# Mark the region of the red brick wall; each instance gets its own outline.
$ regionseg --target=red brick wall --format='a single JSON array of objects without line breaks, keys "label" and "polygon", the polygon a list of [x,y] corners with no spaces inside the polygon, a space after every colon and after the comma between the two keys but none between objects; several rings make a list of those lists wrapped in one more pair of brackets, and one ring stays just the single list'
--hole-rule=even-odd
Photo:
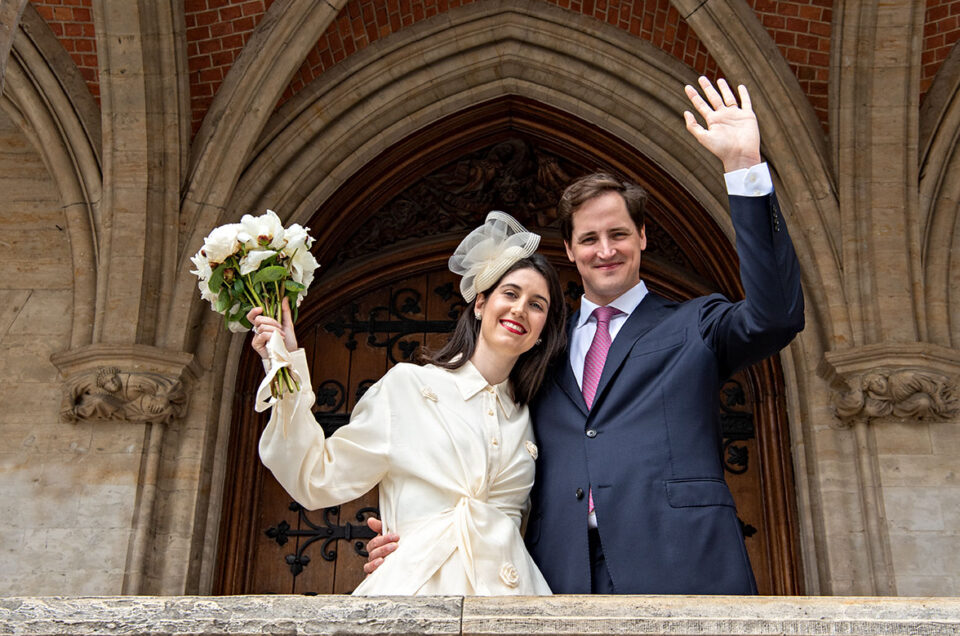
[{"label": "red brick wall", "polygon": [[419,21],[457,7],[470,4],[475,0],[349,0],[337,17],[321,36],[315,48],[310,52],[281,98],[281,104],[294,95],[332,66],[377,40]]},{"label": "red brick wall", "polygon": [[801,86],[826,130],[828,120],[828,87],[831,28],[833,0],[748,0],[762,23],[776,43],[786,61],[797,77]]},{"label": "red brick wall", "polygon": [[921,81],[921,100],[926,94],[936,73],[954,45],[960,38],[960,0],[927,0],[924,28],[923,41]]},{"label": "red brick wall", "polygon": [[196,133],[212,101],[224,78],[266,11],[274,0],[183,0],[185,12],[188,66],[190,78],[192,131]]},{"label": "red brick wall", "polygon": [[[193,132],[197,131],[221,83],[268,7],[275,0],[184,0]],[[281,104],[326,70],[376,40],[424,19],[477,0],[350,0],[305,59],[280,100]],[[821,121],[826,125],[830,34],[833,0],[748,0],[795,73]],[[650,42],[679,59],[698,72],[715,78],[719,74],[717,64],[668,0],[543,0],[565,9],[606,22]],[[99,100],[99,84],[91,0],[31,0],[77,64],[93,95]],[[960,0],[927,0],[927,19],[924,43],[923,93],[951,47],[960,37]]]},{"label": "red brick wall", "polygon": [[[377,40],[421,20],[470,3],[474,0],[350,0],[320,39],[316,47],[308,56],[281,99],[281,103],[295,94],[330,67]],[[649,41],[678,58],[699,72],[715,78],[718,72],[716,63],[709,55],[700,41],[667,0],[648,2],[637,0],[544,0],[565,9],[601,20]]]},{"label": "red brick wall", "polygon": [[91,6],[93,0],[31,0],[32,4],[44,19],[76,64],[90,91],[99,104],[100,98],[95,32]]},{"label": "red brick wall", "polygon": [[544,0],[550,3],[586,16],[600,20],[650,42],[680,60],[699,73],[715,78],[719,75],[718,65],[711,57],[704,46],[668,0],[655,0],[645,2],[641,0]]}]

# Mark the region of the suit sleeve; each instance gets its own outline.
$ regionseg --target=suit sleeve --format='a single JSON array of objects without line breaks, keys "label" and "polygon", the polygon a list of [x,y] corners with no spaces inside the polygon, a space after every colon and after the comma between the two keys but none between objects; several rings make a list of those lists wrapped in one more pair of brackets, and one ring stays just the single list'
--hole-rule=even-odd
[{"label": "suit sleeve", "polygon": [[772,355],[787,345],[804,326],[804,308],[799,263],[775,194],[759,197],[730,196],[731,214],[736,233],[736,245],[740,263],[740,276],[745,294],[745,300],[733,303],[718,295],[708,297],[700,309],[700,335],[716,354],[720,365],[721,376],[725,377],[739,369]]},{"label": "suit sleeve", "polygon": [[304,381],[300,394],[287,394],[273,406],[269,422],[260,438],[259,453],[262,461],[288,493],[299,503],[310,510],[342,504],[366,493],[381,481],[388,470],[391,411],[387,391],[383,391],[382,380],[370,388],[354,408],[349,424],[340,428],[330,438],[326,438],[311,409],[315,399],[303,350],[292,353],[292,366]]}]

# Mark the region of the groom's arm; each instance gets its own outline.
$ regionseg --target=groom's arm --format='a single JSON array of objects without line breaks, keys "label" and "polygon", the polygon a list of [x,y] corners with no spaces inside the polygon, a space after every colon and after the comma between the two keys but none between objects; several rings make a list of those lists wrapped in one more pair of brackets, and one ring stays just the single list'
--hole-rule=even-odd
[{"label": "groom's arm", "polygon": [[718,90],[704,77],[699,82],[703,97],[690,85],[684,91],[707,126],[701,126],[691,112],[684,112],[688,132],[723,162],[740,265],[740,276],[745,294],[745,301],[732,303],[718,296],[712,297],[703,305],[700,318],[700,334],[718,357],[724,375],[774,353],[786,345],[803,327],[803,304],[799,264],[775,195],[767,165],[761,162],[759,127],[745,86],[739,86],[740,104],[724,80],[718,80]]},{"label": "groom's arm", "polygon": [[370,529],[378,534],[367,542],[366,548],[368,555],[368,559],[363,568],[365,573],[369,575],[377,569],[388,555],[397,549],[399,540],[399,534],[393,533],[381,534],[382,530],[382,523],[379,519],[371,517],[367,519],[367,524]]}]

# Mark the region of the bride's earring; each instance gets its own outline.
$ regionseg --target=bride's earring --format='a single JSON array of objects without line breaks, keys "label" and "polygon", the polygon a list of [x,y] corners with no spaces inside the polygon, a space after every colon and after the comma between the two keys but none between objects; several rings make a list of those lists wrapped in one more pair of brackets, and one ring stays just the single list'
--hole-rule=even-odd
[{"label": "bride's earring", "polygon": [[477,311],[475,311],[474,316],[475,314],[475,319],[479,321],[480,319],[481,321],[481,312]]}]

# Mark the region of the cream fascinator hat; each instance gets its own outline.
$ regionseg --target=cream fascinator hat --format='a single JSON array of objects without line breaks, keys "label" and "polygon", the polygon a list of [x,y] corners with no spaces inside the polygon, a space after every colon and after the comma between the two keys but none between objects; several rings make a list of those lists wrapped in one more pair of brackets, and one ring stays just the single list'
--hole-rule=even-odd
[{"label": "cream fascinator hat", "polygon": [[473,301],[478,294],[487,290],[516,262],[533,254],[540,243],[540,235],[528,231],[510,215],[499,211],[492,211],[487,216],[484,224],[471,232],[459,245],[449,260],[449,268],[453,273],[461,275],[460,290],[463,297],[468,303]]}]

